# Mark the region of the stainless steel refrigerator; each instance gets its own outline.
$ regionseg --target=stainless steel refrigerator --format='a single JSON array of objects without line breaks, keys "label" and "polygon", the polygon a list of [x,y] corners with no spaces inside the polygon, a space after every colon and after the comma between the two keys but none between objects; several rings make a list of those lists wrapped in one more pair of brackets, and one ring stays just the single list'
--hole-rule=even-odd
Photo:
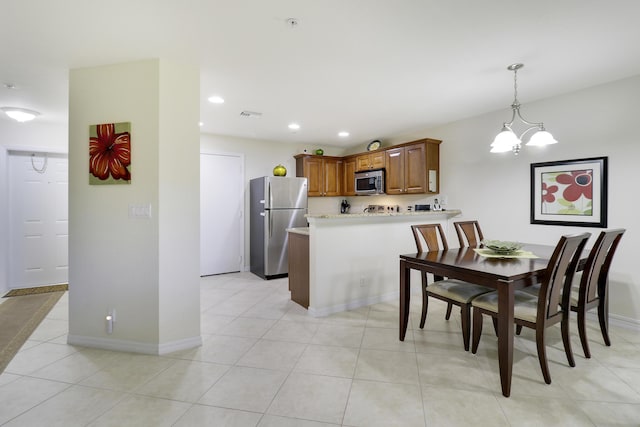
[{"label": "stainless steel refrigerator", "polygon": [[287,228],[302,227],[308,226],[305,216],[307,212],[307,178],[271,177],[266,176],[250,180],[250,271],[265,279],[284,277],[288,276],[288,237]]}]

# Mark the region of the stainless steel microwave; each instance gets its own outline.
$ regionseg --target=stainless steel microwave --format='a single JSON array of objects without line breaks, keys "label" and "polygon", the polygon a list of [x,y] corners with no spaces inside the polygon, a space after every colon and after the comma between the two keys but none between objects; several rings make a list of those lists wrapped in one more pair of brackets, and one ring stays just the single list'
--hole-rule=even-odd
[{"label": "stainless steel microwave", "polygon": [[356,195],[367,195],[384,194],[385,190],[384,170],[380,169],[381,170],[374,170],[363,172],[357,172],[355,175],[355,187]]}]

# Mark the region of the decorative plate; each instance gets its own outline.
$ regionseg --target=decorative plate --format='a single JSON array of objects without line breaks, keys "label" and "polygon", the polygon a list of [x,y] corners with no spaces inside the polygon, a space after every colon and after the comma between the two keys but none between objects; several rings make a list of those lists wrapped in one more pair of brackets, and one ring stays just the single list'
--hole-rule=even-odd
[{"label": "decorative plate", "polygon": [[367,147],[367,151],[374,151],[380,148],[381,144],[382,143],[378,140],[373,140],[375,141],[370,142]]},{"label": "decorative plate", "polygon": [[504,255],[508,255],[512,254],[516,252],[522,248],[522,244],[517,242],[506,241],[494,240],[483,240],[482,242],[485,248],[489,249],[497,254]]}]

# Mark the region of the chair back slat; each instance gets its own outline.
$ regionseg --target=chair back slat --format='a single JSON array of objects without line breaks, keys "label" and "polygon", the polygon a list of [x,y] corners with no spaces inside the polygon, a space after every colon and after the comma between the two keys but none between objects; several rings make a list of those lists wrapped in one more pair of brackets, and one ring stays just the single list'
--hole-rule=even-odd
[{"label": "chair back slat", "polygon": [[579,293],[579,303],[588,303],[598,298],[599,294],[605,289],[608,278],[608,273],[612,260],[622,236],[626,230],[622,229],[616,229],[601,232],[591,250],[584,268],[580,284]]},{"label": "chair back slat", "polygon": [[455,227],[460,246],[461,247],[469,246],[470,247],[476,247],[481,246],[481,243],[484,238],[481,229],[477,220],[471,221],[464,221],[454,222],[454,227]]},{"label": "chair back slat", "polygon": [[591,233],[582,233],[572,235],[562,236],[556,247],[552,256],[550,259],[541,284],[538,307],[538,321],[544,321],[551,318],[568,309],[569,298],[571,283],[582,252],[587,241]]},{"label": "chair back slat", "polygon": [[412,225],[411,227],[416,244],[417,252],[424,252],[422,242],[423,240],[426,247],[426,251],[436,251],[441,249],[446,250],[448,249],[447,241],[443,231],[441,225],[436,223],[437,224],[432,224]]}]

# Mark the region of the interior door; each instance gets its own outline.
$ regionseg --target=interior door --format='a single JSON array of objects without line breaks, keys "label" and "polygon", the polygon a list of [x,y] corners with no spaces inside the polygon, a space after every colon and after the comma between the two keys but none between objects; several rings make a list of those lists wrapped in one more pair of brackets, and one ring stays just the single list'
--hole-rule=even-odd
[{"label": "interior door", "polygon": [[9,287],[20,288],[62,283],[67,283],[68,279],[68,160],[66,155],[45,153],[9,152],[9,219],[10,227],[9,274]]},{"label": "interior door", "polygon": [[243,222],[244,202],[243,179],[243,160],[241,155],[206,154],[202,153],[200,158],[200,270],[202,276],[241,271],[243,259]]}]

